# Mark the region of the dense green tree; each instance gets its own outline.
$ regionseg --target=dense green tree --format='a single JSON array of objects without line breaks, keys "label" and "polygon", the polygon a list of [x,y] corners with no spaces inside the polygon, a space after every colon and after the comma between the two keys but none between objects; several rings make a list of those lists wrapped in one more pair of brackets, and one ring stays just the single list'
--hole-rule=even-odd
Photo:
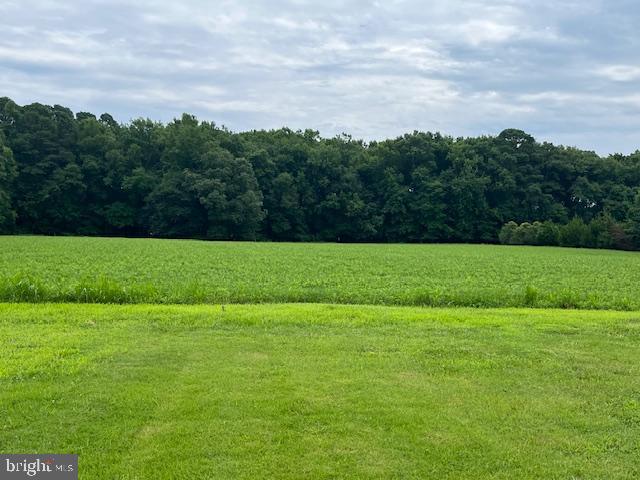
[{"label": "dense green tree", "polygon": [[313,197],[309,215],[310,233],[319,240],[334,241],[347,241],[362,240],[375,235],[378,222],[371,215],[374,206],[367,204],[362,194],[363,187],[360,180],[359,171],[363,161],[363,150],[361,144],[344,138],[337,138],[331,140],[321,141],[311,153],[306,171],[307,177],[313,179]]},{"label": "dense green tree", "polygon": [[78,226],[79,233],[94,235],[106,232],[112,234],[127,233],[127,228],[133,227],[135,220],[135,212],[128,205],[128,198],[122,188],[124,179],[128,172],[128,167],[125,160],[118,137],[119,129],[116,125],[96,119],[92,114],[77,114],[77,141],[76,150],[77,162],[82,172],[85,188],[82,217]]},{"label": "dense green tree", "polygon": [[163,175],[160,181],[146,199],[148,213],[149,233],[153,236],[180,237],[185,238],[205,238],[207,234],[207,213],[204,206],[199,200],[194,190],[192,181],[187,172],[179,171],[170,171]]},{"label": "dense green tree", "polygon": [[200,205],[205,209],[207,220],[206,237],[213,239],[225,239],[256,240],[264,214],[262,207],[262,194],[259,189],[251,164],[244,158],[233,158],[230,152],[220,148],[207,152],[202,159],[203,168],[200,172],[186,171],[186,176]]},{"label": "dense green tree", "polygon": [[21,230],[37,233],[75,233],[81,216],[83,195],[86,188],[81,170],[76,161],[75,149],[77,144],[76,121],[71,111],[61,106],[51,107],[39,104],[34,104],[20,108],[9,100],[0,104],[3,108],[1,127],[6,137],[7,143],[17,161],[18,173],[14,183],[14,195],[18,225]]},{"label": "dense green tree", "polygon": [[4,144],[4,136],[0,130],[0,233],[5,233],[11,231],[15,225],[16,213],[12,205],[13,183],[17,175],[17,168],[14,160],[12,151]]},{"label": "dense green tree", "polygon": [[632,244],[635,248],[640,249],[640,188],[638,188],[635,196],[633,204],[629,209],[628,228],[629,237]]},{"label": "dense green tree", "polygon": [[588,246],[596,248],[612,248],[614,244],[612,232],[615,226],[615,221],[611,215],[608,212],[604,211],[594,217],[589,224],[590,232],[589,239],[590,237],[590,243]]},{"label": "dense green tree", "polygon": [[300,202],[300,195],[296,179],[290,172],[283,172],[274,177],[268,199],[265,199],[265,205],[269,214],[269,225],[268,230],[272,237],[277,240],[291,238],[299,239],[304,237],[305,231],[305,214]]},{"label": "dense green tree", "polygon": [[484,174],[480,165],[480,158],[476,157],[470,158],[462,155],[455,155],[452,168],[444,172],[443,181],[447,188],[447,193],[445,197],[447,224],[452,233],[452,240],[468,242],[473,241],[493,241],[497,238],[497,234],[500,224],[496,211],[490,207],[486,194],[491,183],[490,178]]},{"label": "dense green tree", "polygon": [[537,233],[537,244],[540,245],[550,246],[554,246],[559,244],[559,237],[560,235],[559,228],[554,222],[550,221],[544,221],[541,225]]},{"label": "dense green tree", "polygon": [[502,227],[499,233],[499,239],[502,244],[513,244],[514,240],[515,233],[518,227],[517,223],[513,221],[509,221]]},{"label": "dense green tree", "polygon": [[315,193],[306,175],[306,170],[309,163],[309,153],[320,139],[316,131],[294,132],[286,128],[273,131],[248,132],[239,135],[244,145],[241,153],[252,165],[259,188],[263,195],[263,208],[266,214],[262,225],[261,236],[276,240],[307,240],[311,238],[308,227],[308,220],[307,216],[314,201]]},{"label": "dense green tree", "polygon": [[368,144],[345,135],[327,139],[314,130],[294,131],[287,128],[236,133],[186,114],[167,124],[140,119],[121,125],[109,114],[73,113],[64,107],[35,104],[20,106],[7,98],[0,98],[0,232],[11,231],[52,234],[127,235],[206,238],[211,239],[269,239],[281,241],[490,242],[611,248],[640,248],[640,153],[602,157],[587,151],[538,142],[523,130],[508,129],[495,136],[456,139],[435,133],[414,132],[392,139]]},{"label": "dense green tree", "polygon": [[585,247],[591,245],[591,232],[587,224],[579,217],[575,217],[567,224],[560,228],[559,243],[562,246]]}]

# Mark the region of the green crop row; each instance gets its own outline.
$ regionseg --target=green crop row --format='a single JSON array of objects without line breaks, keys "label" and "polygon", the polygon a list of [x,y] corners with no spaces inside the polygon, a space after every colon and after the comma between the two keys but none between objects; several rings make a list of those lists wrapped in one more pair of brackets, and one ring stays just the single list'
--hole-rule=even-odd
[{"label": "green crop row", "polygon": [[600,250],[482,245],[414,245],[243,243],[139,239],[49,237],[0,237],[0,301],[16,302],[147,303],[321,303],[438,306],[567,308],[640,310],[640,253]]}]

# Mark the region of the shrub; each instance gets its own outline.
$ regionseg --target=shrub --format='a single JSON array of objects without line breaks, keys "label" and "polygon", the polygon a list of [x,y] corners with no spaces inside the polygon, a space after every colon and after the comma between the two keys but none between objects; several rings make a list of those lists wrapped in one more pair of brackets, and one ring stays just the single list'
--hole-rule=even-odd
[{"label": "shrub", "polygon": [[635,246],[632,238],[628,232],[628,228],[623,225],[616,223],[611,227],[611,233],[613,248],[623,250],[627,250],[640,249],[640,244],[636,245]]},{"label": "shrub", "polygon": [[506,223],[502,228],[499,234],[501,244],[524,245],[534,245],[603,248],[612,248],[628,250],[634,249],[640,249],[640,243],[636,243],[634,232],[640,234],[640,230],[635,232],[634,227],[629,224],[620,224],[607,212],[602,212],[597,215],[587,224],[581,218],[576,217],[565,225],[559,225],[551,221],[540,222],[536,221],[532,223],[524,222],[519,225],[513,221]]},{"label": "shrub", "polygon": [[589,224],[591,240],[591,247],[600,248],[611,248],[613,245],[612,229],[615,224],[615,222],[611,215],[606,212],[600,212]]},{"label": "shrub", "polygon": [[634,202],[632,206],[629,211],[629,220],[627,225],[626,232],[628,236],[628,241],[634,249],[640,249],[640,188],[635,197]]},{"label": "shrub", "polygon": [[550,221],[545,221],[547,222],[542,223],[538,230],[537,241],[538,245],[557,246],[559,243],[559,227],[554,223]]},{"label": "shrub", "polygon": [[590,229],[581,218],[575,217],[566,225],[560,227],[559,243],[561,246],[576,247],[583,247],[588,246],[591,242],[591,233]]},{"label": "shrub", "polygon": [[499,239],[502,244],[522,245],[557,245],[557,227],[551,222],[542,223],[537,221],[532,224],[527,222],[520,224],[511,221],[503,226],[499,234]]},{"label": "shrub", "polygon": [[521,245],[526,244],[531,237],[529,230],[532,224],[525,222],[517,226],[512,236],[511,243]]},{"label": "shrub", "polygon": [[505,244],[511,244],[512,242],[513,236],[518,226],[514,221],[510,221],[504,225],[501,229],[499,233],[499,239],[500,243]]}]

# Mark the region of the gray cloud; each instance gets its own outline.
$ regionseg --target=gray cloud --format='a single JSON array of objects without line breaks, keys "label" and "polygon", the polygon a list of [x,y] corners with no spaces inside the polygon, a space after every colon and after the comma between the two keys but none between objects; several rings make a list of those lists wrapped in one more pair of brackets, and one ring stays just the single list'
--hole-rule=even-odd
[{"label": "gray cloud", "polygon": [[282,0],[230,2],[107,1],[93,0],[60,1],[4,1],[0,18],[0,93],[21,102],[64,103],[75,110],[108,111],[123,122],[142,115],[166,121],[187,111],[237,130],[281,127],[316,128],[325,136],[345,132],[367,139],[386,138],[417,129],[460,135],[494,134],[509,126],[525,129],[538,138],[606,153],[635,151],[640,145],[640,36],[637,32],[640,10],[634,0],[535,1],[513,0],[462,0],[454,3],[443,0],[326,1]]}]

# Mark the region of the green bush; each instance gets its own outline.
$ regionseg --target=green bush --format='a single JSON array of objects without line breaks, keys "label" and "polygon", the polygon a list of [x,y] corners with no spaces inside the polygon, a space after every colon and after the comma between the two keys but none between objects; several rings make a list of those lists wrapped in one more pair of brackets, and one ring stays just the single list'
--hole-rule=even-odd
[{"label": "green bush", "polygon": [[540,225],[538,232],[537,239],[537,243],[540,245],[553,246],[557,246],[559,243],[559,227],[554,223],[550,221],[546,221]]},{"label": "green bush", "polygon": [[592,245],[588,245],[595,248],[610,248],[614,246],[612,234],[612,228],[615,224],[615,222],[611,215],[606,212],[600,212],[589,224]]},{"label": "green bush", "polygon": [[551,221],[540,222],[536,221],[532,223],[524,222],[519,225],[513,221],[506,223],[502,228],[499,234],[499,239],[502,244],[519,245],[535,245],[596,248],[611,248],[628,250],[635,249],[640,249],[640,243],[636,243],[632,227],[618,223],[608,212],[602,212],[596,215],[587,225],[581,218],[576,217],[565,225],[559,225]]},{"label": "green bush", "polygon": [[588,225],[579,217],[575,217],[566,225],[560,227],[559,242],[560,246],[575,247],[584,247],[592,245],[591,235],[591,231]]},{"label": "green bush", "polygon": [[505,244],[511,244],[515,232],[518,227],[518,223],[511,221],[504,225],[501,229],[499,233],[499,239],[500,243]]},{"label": "green bush", "polygon": [[639,188],[632,206],[629,211],[629,220],[627,224],[626,231],[628,238],[628,242],[636,249],[640,249],[640,190]]}]

